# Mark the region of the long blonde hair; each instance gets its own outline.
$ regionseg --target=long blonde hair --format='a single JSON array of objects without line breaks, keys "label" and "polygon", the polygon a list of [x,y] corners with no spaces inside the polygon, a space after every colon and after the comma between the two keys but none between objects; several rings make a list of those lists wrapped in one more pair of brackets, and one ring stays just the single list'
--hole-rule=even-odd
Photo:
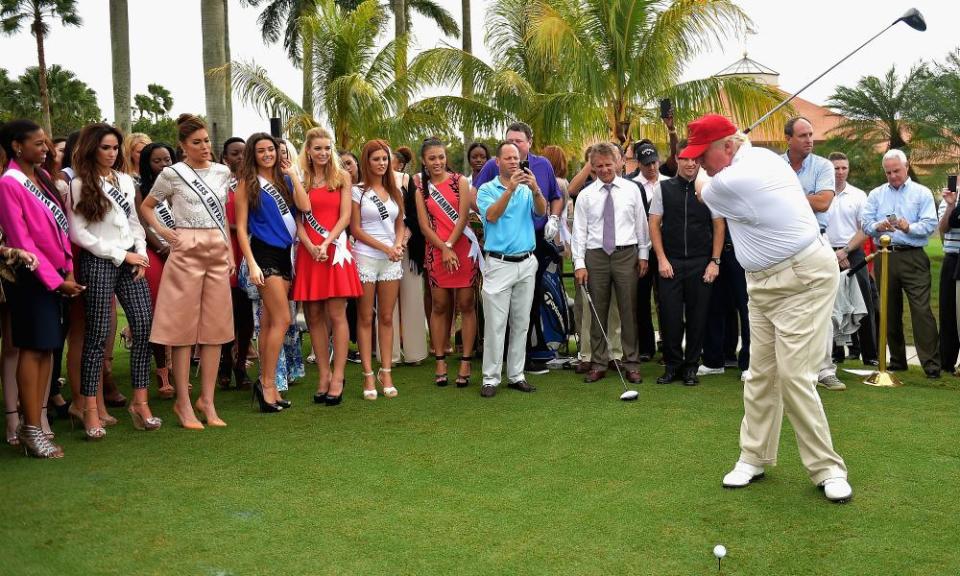
[{"label": "long blonde hair", "polygon": [[[314,127],[306,133],[303,146],[299,158],[299,163],[305,182],[309,188],[318,176],[322,178],[329,190],[336,190],[345,185],[349,185],[350,181],[344,179],[344,172],[341,167],[338,153],[331,133],[323,127]],[[308,153],[315,139],[329,139],[331,146],[331,154],[329,162],[323,167],[322,174],[314,164]]]}]

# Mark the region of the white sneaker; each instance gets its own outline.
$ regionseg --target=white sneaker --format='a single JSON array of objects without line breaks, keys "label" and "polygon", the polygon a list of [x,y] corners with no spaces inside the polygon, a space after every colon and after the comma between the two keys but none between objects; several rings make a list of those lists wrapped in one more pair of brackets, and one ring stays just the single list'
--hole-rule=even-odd
[{"label": "white sneaker", "polygon": [[697,375],[698,376],[719,375],[724,374],[725,370],[723,367],[719,368],[710,368],[704,365],[702,365],[698,368]]},{"label": "white sneaker", "polygon": [[852,488],[845,478],[836,477],[838,478],[831,478],[823,482],[822,486],[826,497],[830,501],[836,503],[843,503],[849,501],[852,497]]},{"label": "white sneaker", "polygon": [[835,375],[828,375],[818,379],[817,385],[831,391],[842,391],[846,390],[845,384]]},{"label": "white sneaker", "polygon": [[723,488],[740,488],[748,485],[755,480],[762,478],[764,475],[764,468],[756,466],[740,461],[738,461],[732,471],[725,475],[722,481]]},{"label": "white sneaker", "polygon": [[751,375],[751,374],[749,369],[742,371],[740,378],[742,382],[745,382]]}]

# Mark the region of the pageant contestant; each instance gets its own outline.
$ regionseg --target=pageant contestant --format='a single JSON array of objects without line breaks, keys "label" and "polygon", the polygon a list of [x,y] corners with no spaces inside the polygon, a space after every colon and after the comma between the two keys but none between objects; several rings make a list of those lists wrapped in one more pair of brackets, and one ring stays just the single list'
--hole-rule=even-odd
[{"label": "pageant contestant", "polygon": [[[305,313],[319,370],[318,384],[314,402],[330,406],[340,404],[342,397],[349,333],[345,310],[347,299],[357,298],[363,291],[344,231],[349,225],[352,211],[350,177],[339,165],[331,134],[323,128],[314,128],[307,132],[300,162],[312,210],[305,213],[298,223],[299,245],[297,251],[293,299],[304,304]],[[333,344],[333,366],[330,365],[329,345],[331,333]]]},{"label": "pageant contestant", "polygon": [[469,212],[473,199],[469,183],[461,174],[448,172],[446,152],[443,144],[437,139],[426,139],[421,148],[421,160],[423,168],[419,181],[421,185],[415,201],[420,225],[427,242],[425,265],[429,273],[432,307],[430,319],[431,342],[436,360],[435,383],[439,386],[447,385],[448,378],[445,352],[450,342],[450,331],[456,308],[461,314],[463,351],[456,381],[457,387],[465,387],[469,384],[472,358],[477,330],[475,290],[479,280],[479,263],[483,261],[479,243],[468,224]]},{"label": "pageant contestant", "polygon": [[85,290],[74,279],[68,232],[67,217],[50,176],[37,168],[43,161],[47,153],[44,131],[30,120],[15,120],[0,126],[0,146],[10,162],[0,181],[0,227],[7,236],[7,247],[33,253],[37,259],[36,266],[21,266],[16,269],[15,281],[3,284],[10,311],[13,345],[20,349],[17,374],[17,381],[23,421],[17,434],[19,442],[27,453],[40,458],[58,458],[63,456],[63,449],[52,443],[41,428],[41,412],[47,393],[52,366],[52,352],[61,345],[64,330],[63,297],[73,298]]},{"label": "pageant contestant", "polygon": [[261,379],[254,385],[254,394],[258,401],[261,412],[277,412],[291,405],[278,394],[275,379],[278,360],[285,335],[292,321],[288,297],[292,276],[291,249],[297,234],[296,219],[297,212],[310,212],[311,204],[293,164],[285,160],[280,160],[277,142],[267,133],[257,133],[248,138],[238,174],[236,197],[237,232],[240,248],[248,266],[250,280],[257,287],[263,307],[259,343]]},{"label": "pageant contestant", "polygon": [[[229,277],[234,267],[226,226],[224,209],[230,177],[229,168],[212,162],[211,145],[206,125],[195,115],[182,114],[177,120],[179,142],[185,159],[162,171],[149,194],[142,203],[142,216],[171,246],[157,298],[157,308],[163,312],[155,317],[151,337],[152,342],[173,346],[173,366],[177,398],[174,410],[184,428],[198,430],[204,428],[190,403],[189,376],[191,349],[196,344],[200,344],[201,392],[195,406],[213,428],[227,425],[217,414],[214,401],[221,346],[233,339],[232,310]],[[170,199],[176,229],[166,228],[153,212],[158,204]]]},{"label": "pageant contestant", "polygon": [[395,397],[398,392],[392,381],[393,347],[393,314],[396,306],[403,269],[401,263],[404,251],[403,199],[390,168],[391,162],[389,145],[380,139],[366,142],[361,154],[361,169],[362,183],[354,187],[352,195],[353,205],[350,231],[356,242],[355,249],[358,270],[363,289],[358,308],[358,341],[364,378],[363,399],[376,400],[377,393],[372,366],[372,335],[374,320],[374,300],[377,305],[377,341],[380,351],[381,367],[376,379],[382,385],[384,396]]},{"label": "pageant contestant", "polygon": [[106,124],[93,124],[83,128],[74,156],[73,168],[76,174],[70,185],[69,217],[71,238],[80,248],[77,278],[87,289],[84,295],[85,328],[81,374],[82,415],[87,440],[102,439],[106,433],[98,415],[96,396],[101,377],[105,343],[111,328],[111,314],[115,295],[125,311],[132,335],[131,376],[135,398],[128,408],[135,428],[139,430],[157,430],[162,420],[153,416],[147,403],[150,365],[149,335],[152,320],[149,289],[144,277],[149,262],[146,252],[145,234],[135,210],[135,187],[132,178],[123,171],[125,162],[121,155],[122,135],[117,129]]}]

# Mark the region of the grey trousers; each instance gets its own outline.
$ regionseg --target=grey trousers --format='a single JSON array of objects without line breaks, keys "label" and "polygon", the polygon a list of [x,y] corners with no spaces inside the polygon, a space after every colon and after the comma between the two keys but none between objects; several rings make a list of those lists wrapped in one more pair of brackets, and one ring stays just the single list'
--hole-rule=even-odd
[{"label": "grey trousers", "polygon": [[[638,279],[638,255],[635,246],[615,251],[609,256],[601,249],[586,249],[584,261],[588,274],[587,284],[598,316],[602,319],[608,318],[612,294],[616,293],[620,319],[636,317],[636,298]],[[632,322],[621,322],[621,339],[623,351],[623,364],[627,370],[639,370],[639,348],[637,323]],[[600,330],[590,330],[592,361],[594,369],[605,370],[608,365],[610,352]],[[609,326],[605,325],[603,329],[607,330]]]},{"label": "grey trousers", "polygon": [[482,296],[484,319],[484,333],[482,369],[484,386],[495,386],[500,384],[505,337],[509,328],[510,338],[506,361],[507,381],[511,383],[523,380],[526,354],[526,344],[535,287],[535,276],[538,266],[537,259],[531,256],[520,262],[507,262],[487,257],[483,274]]}]

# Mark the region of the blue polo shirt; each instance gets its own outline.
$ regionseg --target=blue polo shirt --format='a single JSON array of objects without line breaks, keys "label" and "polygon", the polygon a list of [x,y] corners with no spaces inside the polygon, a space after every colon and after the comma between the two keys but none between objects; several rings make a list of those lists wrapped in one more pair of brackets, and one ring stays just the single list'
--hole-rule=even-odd
[{"label": "blue polo shirt", "polygon": [[[530,169],[533,174],[540,189],[547,201],[548,205],[547,215],[541,216],[535,216],[535,230],[543,230],[549,213],[549,203],[558,199],[562,199],[562,193],[557,184],[555,175],[552,165],[546,158],[529,153],[527,159],[530,164]],[[491,158],[483,167],[472,184],[478,191],[485,183],[498,179],[499,171],[495,158]]]},{"label": "blue polo shirt", "polygon": [[486,219],[486,211],[505,193],[506,189],[498,177],[482,185],[477,191],[477,203],[484,227],[484,249],[489,252],[497,252],[508,255],[514,255],[533,251],[535,247],[534,224],[535,216],[532,190],[528,186],[521,184],[514,192],[504,212],[496,222],[491,222]]},{"label": "blue polo shirt", "polygon": [[[814,195],[818,192],[825,190],[836,191],[834,166],[828,159],[811,153],[802,161],[800,170],[796,173],[801,183],[802,188],[807,195]],[[825,229],[829,222],[829,211],[814,213],[821,229]],[[790,161],[787,152],[781,156],[789,165]]]}]

